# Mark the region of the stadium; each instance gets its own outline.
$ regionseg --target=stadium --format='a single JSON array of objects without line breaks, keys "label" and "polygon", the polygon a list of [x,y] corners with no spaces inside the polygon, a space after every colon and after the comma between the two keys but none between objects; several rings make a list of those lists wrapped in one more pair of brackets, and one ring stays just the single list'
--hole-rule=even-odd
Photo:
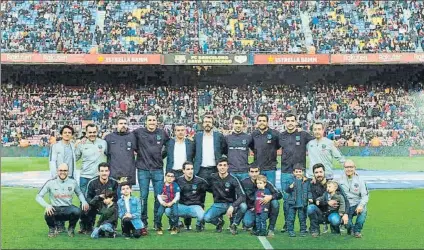
[{"label": "stadium", "polygon": [[[43,248],[65,249],[69,248],[216,249],[398,248],[411,249],[424,247],[422,205],[424,200],[424,5],[422,1],[141,1],[33,1],[1,1],[1,4],[1,223],[2,249]],[[118,211],[132,210],[125,202],[124,183],[132,189],[131,195],[141,208],[135,215],[144,225],[137,238],[135,222],[132,237],[124,231],[124,217],[117,215],[114,238],[104,237],[94,241],[91,226],[83,228],[85,216],[65,220],[65,231],[60,234],[57,213],[52,228],[46,213],[53,201],[62,204],[64,194],[54,195],[53,180],[62,180],[63,171],[68,171],[67,183],[73,183],[69,206],[84,214],[80,192],[94,210],[88,196],[92,180],[101,178],[99,162],[108,162],[111,177],[118,183]],[[288,177],[296,183],[297,164],[302,165],[303,174],[313,171],[306,182],[312,187],[317,179],[313,167],[323,163],[326,174],[332,170],[334,176],[324,178],[338,182],[343,199],[353,205],[359,198],[366,210],[362,231],[355,226],[352,233],[342,218],[344,214],[355,221],[362,212],[347,206],[334,228],[329,220],[315,230],[309,208],[317,199],[293,205],[304,208],[307,225],[306,231],[301,227],[295,211],[294,230],[283,226],[290,222],[285,206],[291,207]],[[163,225],[158,226],[155,201],[164,206],[157,197],[170,191],[164,182],[172,172],[180,186],[179,204],[184,205],[184,189],[178,181],[186,176],[185,165],[192,165],[194,174],[207,183],[201,209],[206,214],[203,223],[193,217],[190,228],[184,219],[175,227],[167,212],[162,217]],[[275,228],[268,227],[266,235],[256,234],[258,223],[250,230],[239,203],[248,204],[249,196],[244,180],[252,178],[250,170],[257,167],[274,187],[268,223],[276,213]],[[209,213],[221,194],[216,187],[222,162],[228,163],[231,183],[241,188],[227,205],[235,210],[230,220],[227,206],[218,221],[225,223],[220,234]],[[343,182],[352,166],[359,181],[361,192],[345,190]],[[121,143],[122,152],[114,152],[123,125],[135,141]],[[329,147],[314,151],[312,142],[319,143],[316,127],[320,127]],[[266,117],[267,136],[262,144],[258,143],[261,131],[260,117]],[[327,151],[332,149],[329,160],[316,161],[316,155]],[[69,149],[59,150],[66,140],[77,153],[69,159]],[[288,142],[290,131],[309,138]],[[128,175],[117,173],[120,164],[128,170]],[[232,226],[241,214],[237,235]],[[205,140],[209,125],[214,137]],[[246,207],[256,212],[256,197],[253,191],[254,207]],[[176,146],[181,137],[185,147]],[[299,153],[304,158],[293,162]],[[245,136],[237,142],[235,135]],[[294,118],[294,129],[288,118]]]}]

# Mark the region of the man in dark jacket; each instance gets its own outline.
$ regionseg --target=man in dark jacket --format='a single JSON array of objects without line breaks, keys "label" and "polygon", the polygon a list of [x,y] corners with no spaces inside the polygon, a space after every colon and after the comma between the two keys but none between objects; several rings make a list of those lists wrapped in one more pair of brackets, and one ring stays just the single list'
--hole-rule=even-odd
[{"label": "man in dark jacket", "polygon": [[[138,180],[140,187],[140,194],[142,202],[142,220],[146,228],[148,224],[148,216],[147,209],[148,205],[149,185],[152,181],[154,192],[154,218],[156,219],[156,215],[159,207],[159,203],[156,196],[161,193],[164,179],[163,164],[163,159],[167,154],[163,152],[169,140],[169,137],[165,131],[157,127],[157,118],[155,114],[148,114],[146,117],[146,126],[139,128],[133,132],[135,135],[137,143],[137,155],[136,166],[138,170]],[[155,230],[157,227],[157,222],[154,220]]]}]

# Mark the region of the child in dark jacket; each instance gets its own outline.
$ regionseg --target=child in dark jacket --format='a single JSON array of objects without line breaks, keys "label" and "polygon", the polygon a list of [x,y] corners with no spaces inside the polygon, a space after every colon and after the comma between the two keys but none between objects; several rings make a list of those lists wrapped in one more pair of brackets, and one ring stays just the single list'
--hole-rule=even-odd
[{"label": "child in dark jacket", "polygon": [[288,207],[288,213],[287,226],[288,232],[290,237],[295,237],[294,227],[294,223],[296,215],[296,211],[298,213],[300,226],[300,236],[305,237],[307,228],[306,224],[307,214],[307,210],[308,202],[313,202],[312,197],[311,189],[309,180],[304,176],[304,167],[300,164],[295,164],[293,171],[293,177],[292,184],[288,186],[285,191],[289,196],[287,201],[289,206]]},{"label": "child in dark jacket", "polygon": [[100,216],[98,221],[97,226],[93,231],[91,235],[91,238],[95,239],[99,238],[99,235],[103,235],[108,232],[110,238],[116,238],[116,233],[115,229],[117,224],[118,216],[118,210],[117,205],[114,201],[115,193],[108,190],[107,189],[103,195],[104,197],[103,201],[104,205],[99,212]]},{"label": "child in dark jacket", "polygon": [[271,195],[271,191],[267,188],[264,187],[267,185],[267,180],[266,176],[262,175],[259,175],[256,180],[257,190],[255,193],[255,206],[254,208],[256,216],[255,217],[256,232],[254,232],[254,235],[261,236],[266,236],[268,235],[266,222],[268,218],[268,215],[270,206],[270,202],[265,204],[262,203],[263,199],[265,195]]}]

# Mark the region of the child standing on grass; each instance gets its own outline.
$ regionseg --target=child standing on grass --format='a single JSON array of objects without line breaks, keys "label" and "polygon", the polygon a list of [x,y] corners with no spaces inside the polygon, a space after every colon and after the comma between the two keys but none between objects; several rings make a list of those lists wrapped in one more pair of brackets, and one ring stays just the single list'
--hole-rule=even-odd
[{"label": "child standing on grass", "polygon": [[312,196],[309,179],[305,177],[304,172],[304,168],[302,164],[295,164],[293,171],[292,181],[291,179],[292,184],[288,186],[285,191],[289,196],[287,201],[289,206],[288,207],[288,217],[287,226],[288,232],[290,237],[296,237],[294,230],[294,224],[296,216],[296,213],[298,213],[300,226],[300,236],[305,237],[307,228],[306,224],[307,212],[308,201],[312,203]]},{"label": "child standing on grass", "polygon": [[267,177],[263,175],[259,175],[256,180],[257,190],[255,193],[255,208],[254,206],[255,214],[255,220],[256,230],[253,234],[257,236],[266,236],[268,235],[266,222],[268,218],[268,215],[270,206],[270,202],[269,202],[265,204],[263,203],[263,199],[265,195],[271,195],[271,191],[267,188],[265,188],[265,187],[267,183]]},{"label": "child standing on grass", "polygon": [[95,239],[99,238],[99,235],[103,235],[108,232],[110,238],[116,238],[116,233],[115,229],[117,224],[118,216],[118,210],[117,205],[114,200],[115,193],[108,190],[107,189],[103,195],[104,197],[103,201],[104,205],[101,209],[99,213],[100,214],[100,218],[97,224],[97,227],[92,231],[91,238]]}]

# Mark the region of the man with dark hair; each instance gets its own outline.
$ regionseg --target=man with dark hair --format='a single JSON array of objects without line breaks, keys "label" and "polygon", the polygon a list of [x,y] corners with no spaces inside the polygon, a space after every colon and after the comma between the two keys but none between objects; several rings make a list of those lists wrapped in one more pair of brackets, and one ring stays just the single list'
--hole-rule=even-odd
[{"label": "man with dark hair", "polygon": [[206,180],[200,177],[194,175],[194,170],[193,163],[189,162],[186,162],[182,165],[183,175],[175,180],[180,187],[180,198],[178,208],[178,216],[186,219],[190,219],[190,221],[185,221],[186,226],[191,224],[191,218],[197,218],[196,231],[199,232],[203,230],[204,226],[204,204],[206,193],[209,189],[209,186]]},{"label": "man with dark hair", "polygon": [[107,162],[103,162],[98,165],[98,176],[93,178],[88,182],[87,189],[85,195],[87,201],[90,205],[90,209],[85,213],[81,213],[81,227],[79,233],[84,234],[90,234],[94,226],[97,213],[99,212],[103,205],[104,193],[106,190],[115,192],[115,196],[114,200],[118,200],[117,192],[118,186],[118,182],[114,178],[110,177],[110,166]]},{"label": "man with dark hair", "polygon": [[299,131],[297,128],[298,123],[295,115],[291,113],[285,114],[285,123],[286,131],[282,132],[280,136],[279,143],[282,149],[281,162],[281,189],[283,192],[283,209],[285,221],[283,228],[281,232],[287,231],[288,209],[288,205],[287,200],[289,196],[285,191],[287,186],[291,184],[293,173],[293,168],[296,163],[301,163],[304,167],[306,164],[306,146],[308,142],[314,139],[314,137],[308,133],[304,131]]},{"label": "man with dark hair", "polygon": [[[255,222],[255,214],[254,210],[252,210],[255,206],[255,192],[257,191],[256,180],[260,173],[260,168],[252,164],[249,168],[249,177],[241,181],[241,183],[246,195],[247,210],[243,218],[243,222],[246,228],[250,228],[254,226]],[[271,195],[264,195],[262,203],[264,204],[271,203],[269,215],[269,227],[268,236],[274,236],[274,231],[279,212],[279,201],[282,197],[282,193],[270,182],[268,180],[265,187],[271,191]]]},{"label": "man with dark hair", "polygon": [[163,163],[163,159],[167,154],[163,152],[169,140],[169,137],[165,131],[157,127],[157,118],[155,114],[148,114],[146,117],[146,127],[142,127],[135,130],[134,132],[137,142],[137,157],[136,166],[138,170],[138,180],[140,188],[140,196],[143,204],[142,215],[142,220],[147,229],[148,221],[148,199],[150,182],[152,182],[154,193],[154,227],[157,228],[157,212],[159,207],[159,203],[156,196],[161,193],[164,179]]},{"label": "man with dark hair", "polygon": [[167,146],[167,157],[166,172],[173,171],[175,175],[175,179],[183,175],[182,166],[184,162],[188,161],[192,162],[195,155],[195,151],[194,142],[186,137],[186,127],[182,124],[177,124],[174,128],[175,134],[175,138],[171,138]]},{"label": "man with dark hair", "polygon": [[212,173],[217,173],[216,161],[222,157],[222,152],[224,145],[224,137],[221,133],[217,131],[213,131],[214,125],[213,126],[214,121],[213,117],[208,115],[203,118],[203,131],[196,133],[195,137],[195,153],[196,151],[194,166],[194,174],[206,180]]},{"label": "man with dark hair", "polygon": [[80,173],[80,187],[82,192],[86,194],[87,185],[90,180],[98,175],[98,167],[101,162],[105,162],[106,158],[107,147],[107,143],[104,139],[97,138],[97,126],[94,124],[88,124],[86,127],[86,137],[82,141],[78,140],[75,145],[76,153],[75,153],[77,161],[82,158],[82,165]]},{"label": "man with dark hair", "polygon": [[[311,189],[313,204],[308,205],[307,209],[307,213],[310,220],[310,232],[312,235],[312,237],[317,237],[320,235],[320,231],[319,224],[324,224],[324,234],[327,230],[327,226],[326,223],[328,222],[332,225],[331,229],[333,233],[340,233],[338,228],[341,222],[341,218],[336,216],[327,219],[327,212],[329,207],[336,208],[339,206],[338,202],[335,200],[331,200],[326,203],[321,203],[316,206],[316,202],[319,197],[323,196],[327,189],[327,183],[328,181],[325,177],[325,166],[320,163],[313,165],[313,170],[315,181],[314,183],[311,183]],[[349,203],[342,189],[338,188],[337,190],[344,198],[344,202],[348,208],[349,207]],[[346,211],[342,218],[346,225],[348,220],[348,215]]]},{"label": "man with dark hair", "polygon": [[[74,237],[74,230],[81,213],[81,209],[73,205],[72,202],[73,193],[77,194],[78,197],[82,203],[82,207],[84,211],[88,210],[89,206],[75,179],[68,178],[68,167],[66,163],[61,163],[57,169],[57,176],[45,183],[37,195],[36,200],[39,204],[45,208],[45,219],[49,229],[48,237],[55,237],[58,232],[56,228],[58,220],[62,223],[65,221],[69,220],[68,234],[70,237]],[[43,196],[49,192],[49,196],[51,204],[46,203]]]},{"label": "man with dark hair", "polygon": [[309,167],[307,171],[307,178],[313,178],[312,167],[318,163],[322,163],[325,167],[326,179],[334,179],[333,170],[333,158],[337,159],[342,165],[345,161],[344,157],[334,144],[334,142],[324,136],[325,126],[320,122],[315,122],[313,125],[313,131],[315,139],[308,142],[307,147],[309,159]]},{"label": "man with dark hair", "polygon": [[[50,149],[49,160],[49,169],[50,167],[51,178],[55,178],[57,175],[57,170],[58,166],[65,162],[68,167],[68,172],[67,176],[71,178],[75,178],[76,160],[76,150],[72,141],[74,133],[74,129],[70,126],[66,125],[60,129],[60,133],[62,137],[60,141],[52,145]],[[58,220],[56,224],[58,233],[65,231],[64,222]]]},{"label": "man with dark hair", "polygon": [[242,131],[244,124],[243,118],[239,116],[234,116],[232,120],[233,124],[233,132],[225,137],[225,143],[224,152],[227,154],[228,158],[229,172],[231,173],[240,180],[242,180],[248,177],[248,166],[249,149],[254,148],[252,136]]},{"label": "man with dark hair", "polygon": [[225,213],[231,220],[230,230],[233,235],[237,234],[237,225],[239,225],[247,208],[245,201],[245,194],[239,180],[233,175],[228,173],[228,161],[225,157],[218,160],[217,165],[218,172],[211,175],[207,180],[210,186],[214,199],[214,203],[207,211],[204,216],[204,221],[216,225],[216,232],[222,232],[222,228],[224,224],[222,217]]},{"label": "man with dark hair", "polygon": [[253,143],[254,161],[253,165],[257,166],[260,170],[262,175],[264,175],[267,177],[268,181],[275,185],[276,176],[277,158],[277,151],[280,147],[279,142],[279,137],[280,135],[278,131],[269,128],[268,123],[268,116],[265,114],[260,114],[257,118],[257,129],[252,133]]},{"label": "man with dark hair", "polygon": [[[123,117],[118,117],[117,120],[116,129],[113,133],[106,135],[104,139],[107,143],[107,161],[110,166],[110,176],[117,180],[119,182],[129,182],[132,186],[136,184],[135,152],[137,147],[135,134],[128,131],[128,126],[127,119]],[[118,199],[120,196],[120,189],[118,189]]]}]

